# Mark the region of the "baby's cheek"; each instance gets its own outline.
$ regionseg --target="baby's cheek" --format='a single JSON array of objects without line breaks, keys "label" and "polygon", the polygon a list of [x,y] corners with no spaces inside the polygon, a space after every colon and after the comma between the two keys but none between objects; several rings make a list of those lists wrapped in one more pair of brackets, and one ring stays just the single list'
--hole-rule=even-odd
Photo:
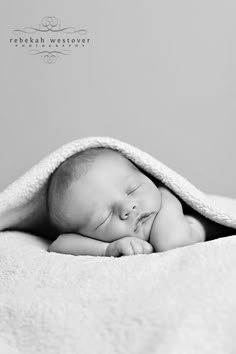
[{"label": "baby's cheek", "polygon": [[95,238],[101,241],[107,242],[111,242],[113,241],[112,236],[112,235],[111,231],[108,231],[107,228],[102,228],[101,230],[92,236]]},{"label": "baby's cheek", "polygon": [[129,236],[129,232],[130,233],[127,226],[125,222],[120,220],[113,220],[113,221],[108,227],[106,231],[107,231],[107,238],[108,242],[114,241],[123,237],[128,236]]},{"label": "baby's cheek", "polygon": [[146,196],[148,203],[150,206],[152,210],[157,212],[160,210],[161,202],[161,194],[158,188],[151,182],[152,184],[148,186],[150,188],[147,188],[146,192]]},{"label": "baby's cheek", "polygon": [[155,194],[156,200],[155,199],[156,207],[156,211],[159,211],[161,207],[161,194],[159,190],[160,189],[157,189]]},{"label": "baby's cheek", "polygon": [[110,226],[103,227],[99,230],[93,235],[92,236],[97,239],[101,241],[108,242],[112,242],[117,239],[118,239],[117,235],[117,231],[114,226],[108,225]]}]

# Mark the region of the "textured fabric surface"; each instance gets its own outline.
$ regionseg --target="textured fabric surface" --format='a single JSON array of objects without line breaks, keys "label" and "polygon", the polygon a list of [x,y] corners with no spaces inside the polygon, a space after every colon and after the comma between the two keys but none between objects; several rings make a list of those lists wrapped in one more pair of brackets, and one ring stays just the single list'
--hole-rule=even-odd
[{"label": "textured fabric surface", "polygon": [[184,354],[234,354],[236,350],[236,238],[232,236],[160,253],[122,257],[118,258],[65,255],[47,252],[48,241],[30,234],[10,231],[0,233],[0,354],[7,354],[121,354]]},{"label": "textured fabric surface", "polygon": [[177,194],[177,195],[189,205],[203,215],[215,221],[224,225],[236,228],[236,213],[235,208],[231,205],[223,209],[221,204],[215,204],[209,196],[198,189],[185,178],[149,154],[127,143],[108,137],[89,137],[73,141],[61,147],[47,156],[8,187],[0,194],[0,230],[14,229],[24,231],[38,231],[46,237],[52,233],[47,217],[46,200],[48,180],[52,172],[66,159],[77,152],[94,147],[107,147],[119,151],[128,158],[140,168],[158,179]]},{"label": "textured fabric surface", "polygon": [[45,158],[7,188],[0,195],[0,354],[36,354],[40,353],[93,354],[130,354],[137,353],[180,354],[184,353],[193,354],[203,353],[228,354],[236,352],[235,336],[236,326],[236,238],[232,236],[218,239],[210,242],[200,243],[166,252],[116,258],[110,257],[74,256],[47,252],[49,242],[46,237],[53,233],[48,222],[46,210],[46,194],[48,180],[51,174],[64,160],[78,151],[93,147],[109,147],[122,153],[139,167],[160,180],[190,206],[210,219],[227,226],[236,227],[236,199],[205,194],[183,177],[152,156],[126,143],[106,137],[91,137],[72,142],[63,146]]}]

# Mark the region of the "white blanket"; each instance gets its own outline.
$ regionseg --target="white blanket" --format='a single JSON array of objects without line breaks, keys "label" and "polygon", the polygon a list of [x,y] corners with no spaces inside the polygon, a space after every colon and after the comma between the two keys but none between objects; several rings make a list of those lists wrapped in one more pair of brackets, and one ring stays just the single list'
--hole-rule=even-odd
[{"label": "white blanket", "polygon": [[76,152],[93,146],[105,146],[118,150],[140,167],[162,181],[189,205],[202,214],[219,223],[236,228],[236,200],[224,197],[208,195],[200,191],[184,178],[148,154],[132,146],[111,138],[93,137],[68,143],[45,158],[5,190],[0,196],[0,292],[0,354],[64,353],[68,354],[121,353],[156,353],[161,354],[204,353],[236,353],[236,238],[232,236],[173,250],[166,252],[117,258],[67,255],[46,252],[50,241],[45,237],[53,235],[46,214],[46,189],[49,176],[61,162]]}]

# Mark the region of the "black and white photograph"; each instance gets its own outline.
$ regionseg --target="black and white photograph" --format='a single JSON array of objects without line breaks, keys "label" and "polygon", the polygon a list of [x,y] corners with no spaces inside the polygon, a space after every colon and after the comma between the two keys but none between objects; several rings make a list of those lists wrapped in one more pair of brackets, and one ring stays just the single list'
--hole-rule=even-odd
[{"label": "black and white photograph", "polygon": [[3,0],[0,4],[0,90],[1,94],[0,143],[1,174],[0,183],[0,354],[236,354],[236,65],[236,2],[232,0],[169,0],[129,0],[81,0],[55,1]]}]

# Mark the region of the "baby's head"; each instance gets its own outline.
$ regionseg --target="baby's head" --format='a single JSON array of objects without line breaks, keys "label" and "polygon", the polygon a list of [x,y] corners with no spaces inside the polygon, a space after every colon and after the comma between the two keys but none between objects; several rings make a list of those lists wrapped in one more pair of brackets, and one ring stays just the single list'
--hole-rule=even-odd
[{"label": "baby's head", "polygon": [[[160,208],[161,199],[159,190],[152,180],[143,173],[128,159],[119,152],[105,148],[92,148],[76,154],[72,156],[62,163],[52,175],[49,182],[48,195],[48,209],[50,221],[57,229],[59,233],[67,233],[71,232],[76,233],[103,241],[110,242],[126,236],[135,236],[148,241],[150,234],[153,222]],[[141,223],[137,221],[139,216],[144,216]]]}]

